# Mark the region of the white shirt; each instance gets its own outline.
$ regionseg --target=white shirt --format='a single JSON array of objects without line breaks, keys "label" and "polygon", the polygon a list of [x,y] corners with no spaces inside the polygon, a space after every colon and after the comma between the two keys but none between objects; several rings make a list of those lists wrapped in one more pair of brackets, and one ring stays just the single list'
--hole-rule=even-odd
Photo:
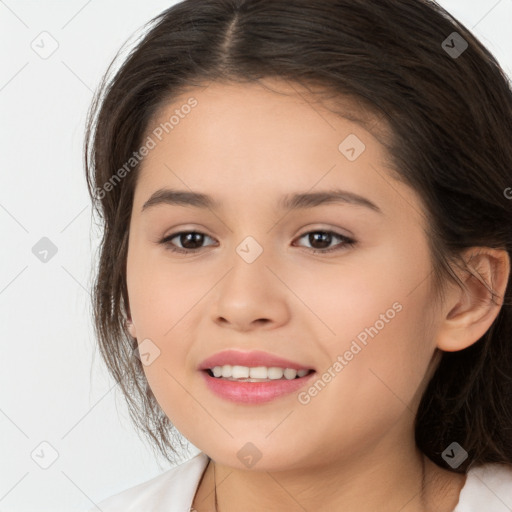
[{"label": "white shirt", "polygon": [[[200,479],[210,459],[204,452],[200,452],[188,461],[172,468],[152,479],[125,490],[98,503],[99,509],[103,512],[190,512]],[[453,512],[512,512],[512,465],[496,464],[487,464],[470,468],[467,474],[466,482],[459,495],[459,501]],[[87,512],[98,512],[98,507],[93,507]]]}]

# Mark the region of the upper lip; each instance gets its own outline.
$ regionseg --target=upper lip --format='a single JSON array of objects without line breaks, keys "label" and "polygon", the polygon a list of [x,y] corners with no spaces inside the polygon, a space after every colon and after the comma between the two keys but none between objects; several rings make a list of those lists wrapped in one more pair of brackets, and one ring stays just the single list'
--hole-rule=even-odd
[{"label": "upper lip", "polygon": [[258,366],[288,368],[298,370],[304,369],[308,370],[312,369],[311,366],[306,366],[300,363],[283,358],[273,354],[261,351],[250,351],[224,350],[213,355],[202,361],[198,367],[199,370],[205,370],[213,368],[216,366],[235,365],[250,367],[256,367]]}]

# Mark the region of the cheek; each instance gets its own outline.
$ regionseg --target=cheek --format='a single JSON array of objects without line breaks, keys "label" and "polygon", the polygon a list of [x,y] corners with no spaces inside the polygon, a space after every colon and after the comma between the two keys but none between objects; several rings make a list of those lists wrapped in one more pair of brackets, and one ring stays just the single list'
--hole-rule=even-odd
[{"label": "cheek", "polygon": [[[329,361],[321,371],[319,377],[325,372],[328,383],[318,385],[319,390],[306,407],[316,418],[342,418],[347,428],[367,430],[377,426],[390,425],[404,412],[413,415],[405,408],[410,407],[421,384],[434,351],[433,334],[428,325],[430,297],[427,289],[429,270],[429,261],[424,252],[411,259],[402,258],[400,252],[390,250],[366,265],[360,260],[361,267],[354,267],[349,273],[346,268],[334,280],[339,286],[325,285],[316,302],[320,316],[335,334],[324,334],[321,343],[328,355]],[[357,412],[348,418],[347,411]],[[324,298],[320,307],[320,298],[323,294]],[[325,428],[330,428],[326,422]]]},{"label": "cheek", "polygon": [[[293,291],[304,300],[313,315],[307,315],[311,320],[310,325],[317,324],[316,332],[322,335],[322,345],[340,352],[350,348],[350,342],[359,335],[362,342],[373,339],[372,333],[378,340],[390,336],[391,325],[421,329],[417,321],[422,321],[429,299],[426,295],[426,278],[429,274],[429,262],[425,254],[420,250],[412,257],[408,257],[410,250],[400,239],[388,244],[362,251],[341,261],[339,265],[331,265],[319,266],[311,272],[298,271],[294,275],[288,274],[285,280],[293,284]],[[397,334],[390,342],[396,344],[410,340],[410,335]],[[323,322],[315,322],[314,316]]]},{"label": "cheek", "polygon": [[[370,446],[378,442],[384,432],[388,432],[399,422],[403,422],[401,428],[410,428],[415,416],[415,400],[430,360],[430,354],[427,348],[428,344],[421,331],[421,309],[411,301],[403,301],[401,311],[392,310],[395,314],[393,319],[386,308],[389,300],[383,300],[383,308],[377,308],[377,312],[388,313],[388,324],[383,320],[377,321],[374,315],[367,316],[362,328],[355,322],[350,322],[351,328],[356,335],[340,338],[337,345],[331,344],[329,351],[331,363],[320,371],[317,379],[310,388],[305,388],[306,395],[301,395],[301,404],[295,418],[302,425],[310,425],[311,435],[317,435],[320,431],[330,445],[340,443],[344,448],[344,456],[354,454],[364,446]],[[314,426],[307,422],[309,418],[315,418]]]},{"label": "cheek", "polygon": [[160,338],[172,335],[172,330],[185,315],[194,308],[215,281],[211,273],[194,272],[192,278],[190,267],[173,264],[167,259],[161,249],[152,252],[147,249],[138,249],[135,244],[133,250],[128,252],[127,267],[127,286],[132,318],[137,329],[137,337]]},{"label": "cheek", "polygon": [[[158,403],[178,429],[182,428],[187,432],[187,425],[190,420],[188,412],[184,415],[184,411],[190,411],[191,394],[186,390],[190,387],[189,379],[192,369],[189,360],[189,349],[193,340],[194,328],[193,320],[199,302],[216,281],[212,274],[203,276],[197,273],[191,278],[187,270],[176,265],[170,265],[161,255],[152,258],[147,250],[145,254],[134,252],[128,254],[127,267],[127,285],[131,311],[146,379]],[[144,353],[149,353],[150,363],[145,358]]]}]

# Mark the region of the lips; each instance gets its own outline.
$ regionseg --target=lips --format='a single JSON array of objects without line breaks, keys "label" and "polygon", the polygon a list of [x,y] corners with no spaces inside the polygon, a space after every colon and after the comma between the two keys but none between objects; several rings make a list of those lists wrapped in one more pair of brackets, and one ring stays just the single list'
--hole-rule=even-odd
[{"label": "lips", "polygon": [[279,399],[283,400],[297,392],[302,388],[310,384],[317,373],[313,371],[304,377],[291,380],[275,380],[256,382],[231,381],[223,378],[217,378],[210,376],[206,370],[199,372],[206,386],[214,396],[218,397],[227,402],[235,403],[238,405],[254,406],[269,403]]},{"label": "lips", "polygon": [[298,370],[315,370],[310,366],[269,353],[261,351],[250,351],[246,352],[234,350],[226,350],[215,354],[200,363],[197,370],[207,370],[219,366],[229,365],[236,366],[257,367],[259,366],[288,368]]}]

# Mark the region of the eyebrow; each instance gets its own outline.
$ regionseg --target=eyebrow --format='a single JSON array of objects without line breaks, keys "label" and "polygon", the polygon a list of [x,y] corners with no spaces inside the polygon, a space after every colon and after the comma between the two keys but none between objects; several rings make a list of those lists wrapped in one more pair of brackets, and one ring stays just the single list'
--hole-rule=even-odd
[{"label": "eyebrow", "polygon": [[[283,196],[279,201],[278,205],[281,209],[289,211],[294,210],[311,208],[326,204],[349,204],[368,208],[378,213],[383,214],[382,210],[378,206],[368,199],[352,192],[338,189],[314,192],[294,193]],[[142,206],[141,213],[157,205],[170,205],[189,206],[206,209],[219,209],[220,203],[212,197],[202,193],[193,192],[182,190],[164,188],[156,191],[151,196]]]}]

